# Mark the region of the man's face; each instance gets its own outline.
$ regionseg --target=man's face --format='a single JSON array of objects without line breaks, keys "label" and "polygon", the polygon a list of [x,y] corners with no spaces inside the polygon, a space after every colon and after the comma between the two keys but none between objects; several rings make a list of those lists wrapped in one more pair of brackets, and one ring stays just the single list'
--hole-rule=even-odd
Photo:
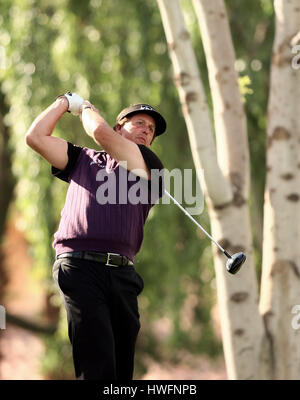
[{"label": "man's face", "polygon": [[148,147],[150,146],[155,134],[155,122],[153,118],[149,115],[144,113],[138,113],[129,118],[129,120],[124,123],[121,127],[119,125],[118,131],[122,136],[132,141],[137,144],[142,144]]}]

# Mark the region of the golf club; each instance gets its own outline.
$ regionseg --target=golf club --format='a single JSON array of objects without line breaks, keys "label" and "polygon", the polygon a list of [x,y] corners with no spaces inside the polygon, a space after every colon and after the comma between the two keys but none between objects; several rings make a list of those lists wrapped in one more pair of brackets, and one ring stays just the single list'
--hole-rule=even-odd
[{"label": "golf club", "polygon": [[166,190],[164,190],[165,193],[192,221],[207,235],[218,247],[226,256],[228,259],[226,263],[226,268],[228,272],[232,274],[236,274],[239,270],[246,259],[246,255],[242,252],[236,253],[231,256],[225,249],[223,249],[221,245],[214,240],[211,236],[193,217],[177,202],[175,198],[171,196],[169,192]]}]

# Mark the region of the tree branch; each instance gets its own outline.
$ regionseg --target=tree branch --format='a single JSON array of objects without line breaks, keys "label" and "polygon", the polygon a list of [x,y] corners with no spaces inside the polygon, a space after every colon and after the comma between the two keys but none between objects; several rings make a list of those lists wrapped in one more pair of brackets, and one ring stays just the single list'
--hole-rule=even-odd
[{"label": "tree branch", "polygon": [[32,332],[37,333],[49,335],[52,335],[57,331],[58,327],[58,322],[47,325],[37,321],[31,320],[22,316],[13,314],[9,312],[6,312],[6,322],[10,323],[17,326]]}]

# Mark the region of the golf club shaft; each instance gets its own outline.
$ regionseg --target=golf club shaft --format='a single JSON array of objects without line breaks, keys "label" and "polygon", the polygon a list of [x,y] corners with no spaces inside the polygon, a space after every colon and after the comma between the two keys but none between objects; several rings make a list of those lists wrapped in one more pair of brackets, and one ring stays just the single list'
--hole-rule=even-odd
[{"label": "golf club shaft", "polygon": [[225,251],[212,237],[194,218],[178,203],[174,197],[170,195],[170,193],[166,190],[164,190],[165,194],[170,198],[171,198],[174,203],[193,221],[205,234],[209,237],[228,258],[231,258],[230,254]]}]

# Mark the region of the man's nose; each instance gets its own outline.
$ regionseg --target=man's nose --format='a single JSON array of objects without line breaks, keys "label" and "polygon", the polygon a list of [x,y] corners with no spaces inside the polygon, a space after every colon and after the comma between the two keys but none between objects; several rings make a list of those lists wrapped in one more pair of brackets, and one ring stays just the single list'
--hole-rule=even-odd
[{"label": "man's nose", "polygon": [[144,132],[148,134],[151,132],[151,127],[146,125],[144,127]]}]

